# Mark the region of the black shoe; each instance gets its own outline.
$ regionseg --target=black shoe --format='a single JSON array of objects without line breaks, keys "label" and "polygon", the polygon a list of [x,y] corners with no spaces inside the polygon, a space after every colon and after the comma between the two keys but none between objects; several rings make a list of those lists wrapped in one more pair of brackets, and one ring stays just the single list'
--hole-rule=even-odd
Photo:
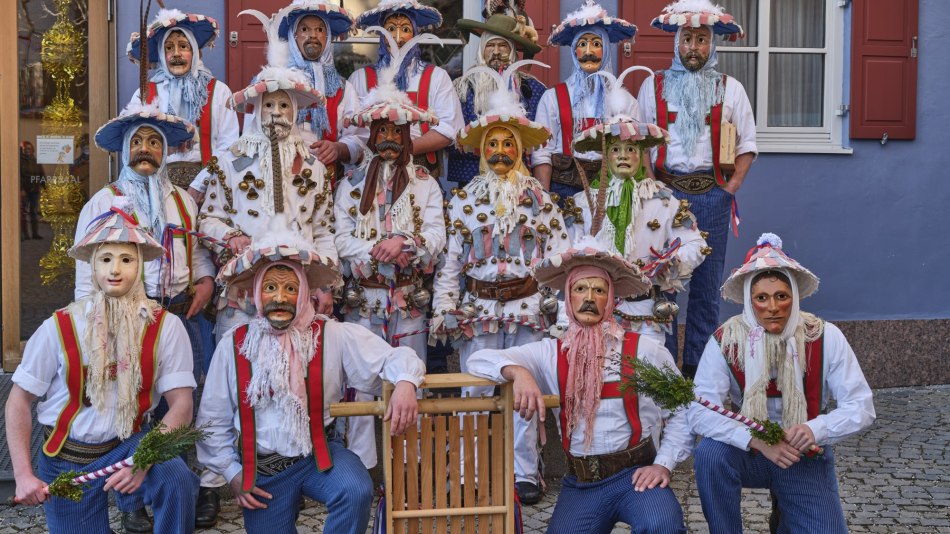
[{"label": "black shoe", "polygon": [[199,490],[195,512],[195,524],[196,528],[208,528],[213,527],[216,523],[220,508],[220,499],[216,490],[212,488],[201,487]]},{"label": "black shoe", "polygon": [[520,503],[524,505],[531,505],[536,504],[540,501],[543,494],[539,486],[531,482],[525,481],[515,482],[515,489],[518,495]]},{"label": "black shoe", "polygon": [[122,512],[122,525],[126,532],[131,533],[153,533],[153,524],[145,508],[143,507],[139,509],[131,512]]},{"label": "black shoe", "polygon": [[698,365],[688,364],[683,363],[681,371],[683,377],[694,380]]}]

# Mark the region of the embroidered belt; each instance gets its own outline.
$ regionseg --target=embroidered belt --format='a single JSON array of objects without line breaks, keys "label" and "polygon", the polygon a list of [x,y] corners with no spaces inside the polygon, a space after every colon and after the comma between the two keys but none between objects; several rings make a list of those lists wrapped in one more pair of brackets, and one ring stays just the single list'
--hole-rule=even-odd
[{"label": "embroidered belt", "polygon": [[[116,448],[122,442],[118,438],[99,444],[87,444],[74,441],[67,438],[56,458],[74,463],[85,465],[97,460],[104,455]],[[45,439],[49,438],[53,431],[52,427],[48,426],[44,426]]]},{"label": "embroidered belt", "polygon": [[658,323],[672,323],[674,317],[664,318],[659,318],[653,315],[633,315],[627,314],[615,309],[613,313],[615,317],[618,317],[624,321],[635,322],[651,321]]},{"label": "embroidered belt", "polygon": [[267,476],[273,476],[282,472],[304,458],[303,456],[293,457],[286,457],[275,453],[268,455],[257,455],[257,471],[260,475]]},{"label": "embroidered belt", "polygon": [[[357,281],[359,286],[366,288],[379,289],[389,289],[389,284],[385,282],[380,282],[370,279],[362,278]],[[415,277],[411,275],[399,275],[396,280],[395,287],[399,288],[415,284],[417,281]]]},{"label": "embroidered belt", "polygon": [[166,164],[167,173],[170,180],[173,184],[186,190],[204,167],[198,162],[177,161]]},{"label": "embroidered belt", "polygon": [[606,479],[623,470],[635,466],[653,465],[656,455],[656,450],[651,437],[647,438],[632,448],[622,451],[608,454],[577,457],[568,455],[567,462],[569,474],[575,475],[578,482],[587,483]]},{"label": "embroidered belt", "polygon": [[503,303],[528,297],[536,294],[539,290],[537,282],[533,277],[527,277],[493,282],[483,281],[470,277],[466,277],[466,287],[467,291],[477,298],[499,301]]},{"label": "embroidered belt", "polygon": [[690,194],[703,194],[713,189],[716,185],[716,180],[714,175],[710,172],[695,172],[682,175],[677,175],[671,174],[661,169],[655,169],[654,172],[657,178],[669,186],[683,193]]}]

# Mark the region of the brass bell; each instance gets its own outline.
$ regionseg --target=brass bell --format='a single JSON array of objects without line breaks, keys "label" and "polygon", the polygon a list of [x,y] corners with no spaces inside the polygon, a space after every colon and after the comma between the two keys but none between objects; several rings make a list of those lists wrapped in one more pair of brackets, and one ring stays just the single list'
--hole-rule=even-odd
[{"label": "brass bell", "polygon": [[297,189],[299,197],[300,196],[306,196],[308,190],[307,187],[303,186],[301,186]]},{"label": "brass bell", "polygon": [[459,199],[464,200],[467,198],[467,192],[461,189],[457,191],[456,195]]},{"label": "brass bell", "polygon": [[460,311],[465,318],[473,318],[477,316],[478,310],[472,301],[467,303],[463,304],[459,307],[458,311]]},{"label": "brass bell", "polygon": [[472,206],[468,205],[464,205],[462,209],[464,214],[468,215],[472,213],[474,211],[473,210]]},{"label": "brass bell", "polygon": [[561,196],[557,193],[552,192],[549,195],[552,201],[552,202],[557,203],[560,201]]},{"label": "brass bell", "polygon": [[655,301],[653,308],[653,314],[655,318],[661,321],[670,321],[678,315],[679,307],[675,302],[660,298]]},{"label": "brass bell", "polygon": [[239,182],[238,187],[241,191],[246,191],[248,190],[250,186],[248,182],[246,181],[241,181],[243,182]]},{"label": "brass bell", "polygon": [[536,228],[537,233],[541,234],[545,234],[550,232],[547,226],[543,224],[539,224]]},{"label": "brass bell", "polygon": [[526,215],[525,214],[521,214],[519,217],[519,224],[524,224],[527,220],[528,219]]},{"label": "brass bell", "polygon": [[254,184],[256,188],[261,189],[265,187],[265,183],[263,179],[258,178],[254,180]]},{"label": "brass bell", "polygon": [[420,309],[427,307],[431,300],[431,293],[426,289],[421,287],[413,291],[410,297],[410,300],[413,306]]},{"label": "brass bell", "polygon": [[248,192],[247,194],[247,198],[251,200],[255,200],[259,198],[259,195],[255,189],[251,188]]},{"label": "brass bell", "polygon": [[476,217],[479,223],[480,222],[484,223],[487,219],[487,215],[484,213],[479,213]]},{"label": "brass bell", "polygon": [[305,183],[303,178],[298,174],[293,177],[292,181],[292,185],[295,187],[299,187],[303,185]]},{"label": "brass bell", "polygon": [[456,219],[452,224],[454,228],[459,229],[463,227],[465,225],[464,224],[460,219]]},{"label": "brass bell", "polygon": [[552,295],[547,295],[542,298],[540,305],[540,309],[541,313],[547,315],[556,313],[558,311],[559,303],[558,299]]},{"label": "brass bell", "polygon": [[312,174],[312,170],[308,168],[302,170],[301,175],[302,173],[303,178],[307,179],[311,178]]},{"label": "brass bell", "polygon": [[346,306],[352,309],[361,307],[365,303],[365,299],[363,295],[362,291],[352,287],[345,290],[343,298]]}]

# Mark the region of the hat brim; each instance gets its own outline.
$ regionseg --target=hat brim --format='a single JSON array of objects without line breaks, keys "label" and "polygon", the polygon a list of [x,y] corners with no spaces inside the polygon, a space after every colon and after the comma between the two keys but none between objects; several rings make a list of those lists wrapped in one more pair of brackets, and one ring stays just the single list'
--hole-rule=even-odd
[{"label": "hat brim", "polygon": [[195,140],[196,130],[192,124],[179,117],[162,113],[136,113],[128,115],[116,117],[100,127],[95,136],[95,142],[100,148],[112,152],[121,152],[124,148],[123,144],[125,133],[129,128],[141,125],[148,125],[160,130],[164,134],[169,146],[165,147],[166,151],[176,148],[187,142]]},{"label": "hat brim", "polygon": [[344,117],[344,127],[355,125],[360,128],[368,127],[377,120],[383,120],[392,122],[398,125],[408,124],[425,123],[436,126],[439,122],[439,118],[430,112],[417,107],[400,103],[384,102],[373,105],[350,116]]},{"label": "hat brim", "polygon": [[320,106],[325,105],[326,100],[324,95],[307,84],[287,80],[261,79],[239,91],[234,92],[228,102],[228,106],[236,112],[245,113],[253,113],[255,100],[265,94],[282,90],[294,94],[298,109],[303,109],[313,106]]},{"label": "hat brim", "polygon": [[137,245],[144,261],[151,261],[159,258],[164,254],[164,250],[160,243],[137,224],[132,214],[122,211],[118,211],[113,208],[93,220],[91,229],[84,229],[87,233],[67,251],[68,256],[91,264],[92,257],[98,247],[104,244],[124,244]]},{"label": "hat brim", "polygon": [[650,281],[643,276],[635,265],[623,259],[619,256],[602,250],[580,250],[572,249],[546,259],[535,268],[534,276],[538,283],[555,291],[564,291],[569,274],[573,269],[583,266],[592,266],[605,270],[612,280],[615,298],[622,298],[636,296],[647,293],[651,287]]},{"label": "hat brim", "polygon": [[601,149],[603,142],[602,136],[605,134],[623,141],[633,141],[638,147],[649,148],[666,144],[670,141],[669,133],[655,124],[643,123],[631,120],[622,120],[596,125],[581,132],[574,141],[574,148],[576,152],[597,151]]},{"label": "hat brim", "polygon": [[549,44],[557,46],[567,46],[571,44],[575,36],[589,31],[593,28],[599,27],[605,30],[610,43],[615,43],[634,37],[637,32],[637,26],[621,19],[606,17],[607,18],[587,19],[587,23],[582,23],[577,19],[573,19],[558,26],[549,38]]},{"label": "hat brim", "polygon": [[220,271],[217,277],[218,281],[232,288],[251,290],[256,272],[275,262],[282,261],[289,261],[300,263],[307,277],[308,284],[311,290],[319,288],[334,287],[341,285],[342,280],[339,272],[331,260],[323,258],[312,252],[291,247],[278,246],[255,250],[249,249],[229,261]]},{"label": "hat brim", "polygon": [[292,8],[278,26],[278,37],[289,40],[292,30],[299,19],[306,16],[317,16],[324,20],[328,25],[333,39],[344,38],[349,32],[353,25],[353,21],[345,9],[331,4],[316,3],[296,6]]},{"label": "hat brim", "polygon": [[522,146],[524,150],[532,150],[546,144],[551,135],[550,129],[541,124],[530,120],[524,117],[517,117],[493,115],[488,115],[470,123],[458,134],[457,141],[466,151],[476,154],[480,154],[483,134],[492,128],[500,126],[507,126],[518,130],[521,135]]},{"label": "hat brim", "polygon": [[[167,31],[182,28],[190,29],[200,50],[209,45],[213,46],[213,42],[219,32],[218,22],[214,19],[203,15],[191,14],[186,14],[184,18],[176,18],[153,22],[149,27],[147,36],[149,65],[158,63],[161,41]],[[127,47],[127,55],[134,62],[139,62],[141,58],[141,39],[135,35],[130,41]]]},{"label": "hat brim", "polygon": [[493,35],[502,37],[515,43],[516,49],[523,52],[525,58],[530,58],[541,51],[542,47],[536,43],[518,34],[508,32],[496,27],[488,25],[484,22],[468,19],[459,19],[456,26],[459,30],[482,37],[487,33]]},{"label": "hat brim", "polygon": [[364,12],[357,19],[355,23],[361,29],[373,26],[383,26],[385,19],[394,14],[405,14],[413,20],[419,32],[435,29],[441,26],[443,21],[442,15],[437,9],[414,2],[403,2],[395,5],[388,5],[382,9],[378,7]]},{"label": "hat brim", "polygon": [[732,273],[723,285],[721,291],[723,298],[740,305],[744,303],[744,281],[747,276],[754,276],[758,273],[766,271],[784,269],[790,272],[795,278],[798,287],[799,299],[803,299],[817,292],[820,281],[817,276],[794,260],[785,256],[788,261],[768,261],[772,258],[759,258],[753,263],[747,263]]},{"label": "hat brim", "polygon": [[163,255],[164,249],[153,240],[154,244],[142,243],[134,243],[119,240],[115,241],[105,241],[73,246],[66,253],[74,259],[90,263],[93,255],[99,246],[106,244],[126,244],[137,245],[144,261],[146,262],[158,259]]},{"label": "hat brim", "polygon": [[683,26],[697,28],[703,26],[711,26],[713,33],[717,35],[728,36],[733,40],[744,37],[744,32],[741,26],[735,22],[734,18],[728,14],[719,15],[711,13],[704,13],[685,12],[681,13],[664,13],[652,20],[651,26],[666,32],[675,33]]}]

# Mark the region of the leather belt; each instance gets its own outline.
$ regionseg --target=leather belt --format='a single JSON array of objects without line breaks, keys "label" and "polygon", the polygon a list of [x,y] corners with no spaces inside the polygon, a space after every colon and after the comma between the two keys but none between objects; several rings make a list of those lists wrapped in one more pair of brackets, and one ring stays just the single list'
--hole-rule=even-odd
[{"label": "leather belt", "polygon": [[161,298],[148,297],[150,298],[158,303],[170,313],[177,315],[185,315],[190,309],[193,299],[190,295],[185,298],[174,302],[169,297]]},{"label": "leather belt", "polygon": [[[361,278],[357,282],[359,286],[366,288],[379,289],[389,289],[389,284],[384,282],[379,282],[371,279]],[[408,274],[404,276],[398,276],[396,280],[395,287],[404,287],[416,283],[416,279]]]},{"label": "leather belt", "polygon": [[717,183],[714,175],[710,172],[695,172],[682,175],[677,175],[671,174],[661,169],[654,169],[654,173],[656,177],[667,185],[683,193],[690,194],[703,194],[713,189]]},{"label": "leather belt", "polygon": [[643,440],[635,446],[626,450],[609,454],[578,457],[568,455],[567,460],[569,474],[575,475],[578,482],[587,483],[606,479],[625,469],[636,466],[652,465],[656,456],[656,450],[651,437]]},{"label": "leather belt", "polygon": [[[100,444],[86,444],[66,439],[56,458],[74,463],[85,465],[97,460],[117,447],[122,441],[115,437],[114,439]],[[52,427],[44,426],[45,439],[49,438],[53,431]]]},{"label": "leather belt", "polygon": [[624,297],[623,301],[630,302],[637,302],[655,299],[657,292],[657,286],[652,286],[648,292],[632,297]]},{"label": "leather belt", "polygon": [[503,303],[528,297],[538,293],[539,290],[537,282],[533,277],[527,277],[493,282],[483,281],[470,277],[466,277],[466,287],[467,291],[477,298],[499,301]]},{"label": "leather belt", "polygon": [[262,455],[258,454],[256,462],[258,473],[264,476],[274,476],[287,469],[304,458],[303,456],[293,457],[286,457],[275,453],[267,455]]}]

